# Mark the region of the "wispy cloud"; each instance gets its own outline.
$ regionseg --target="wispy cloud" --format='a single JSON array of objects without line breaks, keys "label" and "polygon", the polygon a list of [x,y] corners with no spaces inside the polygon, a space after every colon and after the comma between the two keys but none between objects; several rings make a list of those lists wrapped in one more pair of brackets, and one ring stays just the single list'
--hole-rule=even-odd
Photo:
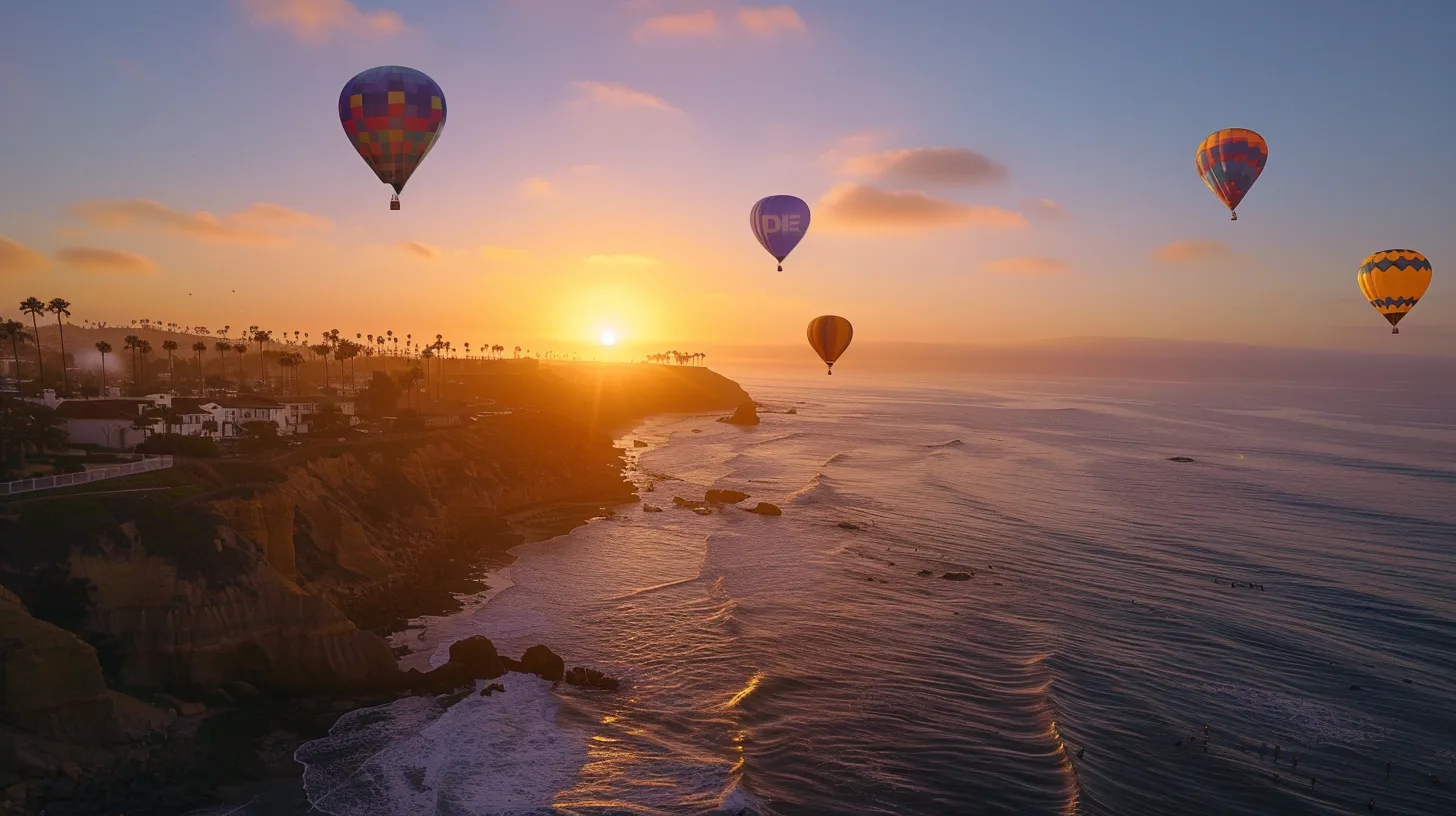
[{"label": "wispy cloud", "polygon": [[1018,275],[1033,275],[1062,274],[1070,271],[1070,267],[1065,261],[1047,257],[1034,256],[1032,257],[1013,257],[989,261],[980,266],[981,271],[995,274]]},{"label": "wispy cloud", "polygon": [[500,263],[519,262],[528,260],[533,256],[529,251],[513,248],[497,246],[484,246],[479,248],[478,252],[480,259],[487,262]]},{"label": "wispy cloud", "polygon": [[782,5],[771,7],[741,7],[738,11],[738,19],[743,28],[756,36],[770,36],[783,32],[802,33],[806,31],[804,20],[792,6]]},{"label": "wispy cloud", "polygon": [[696,12],[660,15],[647,19],[638,26],[634,32],[634,38],[638,40],[693,38],[711,36],[718,31],[718,15],[712,8]]},{"label": "wispy cloud", "polygon": [[852,156],[845,160],[840,169],[845,174],[872,177],[899,184],[967,187],[1004,182],[1010,176],[1004,166],[981,154],[967,148],[945,147],[923,147]]},{"label": "wispy cloud", "polygon": [[1067,220],[1071,218],[1070,214],[1056,201],[1044,198],[1027,199],[1023,204],[1023,209],[1027,214],[1037,218],[1048,220]]},{"label": "wispy cloud", "polygon": [[522,184],[521,188],[524,193],[530,196],[540,198],[546,198],[553,197],[557,192],[552,181],[542,177],[533,176],[526,179]]},{"label": "wispy cloud", "polygon": [[64,248],[56,252],[56,259],[64,265],[95,273],[145,275],[155,273],[158,268],[156,263],[145,256],[120,250],[86,247]]},{"label": "wispy cloud", "polygon": [[594,81],[576,81],[571,84],[583,93],[578,102],[615,110],[647,109],[681,113],[680,109],[651,93],[635,89],[623,84]]},{"label": "wispy cloud", "polygon": [[1161,262],[1173,264],[1190,264],[1203,263],[1229,259],[1234,254],[1228,245],[1220,241],[1191,239],[1172,242],[1156,249],[1153,254],[1154,259]]},{"label": "wispy cloud", "polygon": [[349,0],[237,0],[255,25],[285,27],[299,41],[310,44],[318,44],[326,41],[336,34],[389,36],[400,32],[405,26],[399,13],[389,10],[362,11]]},{"label": "wispy cloud", "polygon": [[286,243],[288,239],[284,232],[296,229],[323,229],[330,226],[328,219],[293,210],[276,204],[258,203],[221,219],[208,211],[186,213],[149,199],[97,200],[81,202],[70,207],[71,214],[95,226],[117,229],[150,228],[207,242],[270,245]]},{"label": "wispy cloud", "polygon": [[430,261],[439,260],[443,254],[439,248],[428,244],[412,241],[405,241],[396,245],[398,249],[419,259]]},{"label": "wispy cloud", "polygon": [[853,183],[836,185],[820,199],[819,206],[824,210],[826,226],[842,229],[877,230],[909,230],[960,227],[1019,228],[1026,226],[1026,220],[1020,213],[992,206],[970,205],[932,197],[920,191],[890,191]]},{"label": "wispy cloud", "polygon": [[627,266],[652,266],[657,265],[661,262],[655,257],[638,254],[623,253],[619,254],[598,254],[590,256],[585,259],[586,263],[596,265]]},{"label": "wispy cloud", "polygon": [[14,240],[0,236],[0,275],[23,274],[45,270],[49,265],[48,259],[40,253]]}]

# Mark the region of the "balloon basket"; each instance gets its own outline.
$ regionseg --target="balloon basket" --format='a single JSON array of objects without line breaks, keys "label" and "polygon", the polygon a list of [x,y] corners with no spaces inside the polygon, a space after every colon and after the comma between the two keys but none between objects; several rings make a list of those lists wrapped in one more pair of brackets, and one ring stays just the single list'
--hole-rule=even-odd
[{"label": "balloon basket", "polygon": [[399,199],[397,195],[391,196],[390,206],[390,210],[400,210],[401,208]]},{"label": "balloon basket", "polygon": [[784,271],[783,270],[782,264],[777,267],[777,271],[780,272]]},{"label": "balloon basket", "polygon": [[1238,219],[1236,212],[1231,212],[1231,221],[1237,221]]},{"label": "balloon basket", "polygon": [[1394,334],[1398,335],[1399,333],[1398,327],[1393,327],[1392,330],[1392,334]]}]

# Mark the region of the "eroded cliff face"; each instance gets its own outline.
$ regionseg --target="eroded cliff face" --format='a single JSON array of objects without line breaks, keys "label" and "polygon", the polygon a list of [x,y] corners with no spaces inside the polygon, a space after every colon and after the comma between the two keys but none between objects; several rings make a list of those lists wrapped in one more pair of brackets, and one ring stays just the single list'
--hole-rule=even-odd
[{"label": "eroded cliff face", "polygon": [[[179,687],[212,688],[237,679],[280,690],[344,689],[385,682],[397,673],[394,656],[381,638],[359,630],[327,599],[298,588],[261,560],[223,585],[209,587],[206,582],[182,577],[176,566],[149,554],[143,541],[130,548],[104,555],[77,555],[72,562],[72,575],[90,582],[94,607],[84,627],[88,635],[114,638],[119,647],[118,682],[124,686],[147,688]],[[218,540],[223,547],[241,546],[234,531],[222,526]]]},{"label": "eroded cliff face", "polygon": [[112,701],[94,648],[62,628],[33,618],[17,596],[0,586],[0,721],[48,738],[67,739],[104,735],[114,730],[111,719]]},{"label": "eroded cliff face", "polygon": [[468,550],[472,542],[498,530],[500,516],[536,504],[587,498],[630,500],[631,490],[621,477],[619,453],[605,437],[592,438],[578,429],[533,417],[498,417],[477,428],[422,433],[412,437],[351,445],[325,455],[309,455],[277,463],[286,478],[262,491],[211,500],[211,505],[238,534],[255,541],[271,567],[301,586],[342,602],[405,580],[420,561],[444,550]]}]

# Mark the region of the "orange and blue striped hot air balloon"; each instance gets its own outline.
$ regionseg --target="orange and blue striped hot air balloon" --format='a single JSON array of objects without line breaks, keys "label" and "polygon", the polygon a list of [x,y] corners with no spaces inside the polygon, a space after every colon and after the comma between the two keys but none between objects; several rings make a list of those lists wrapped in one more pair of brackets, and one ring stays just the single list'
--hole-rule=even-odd
[{"label": "orange and blue striped hot air balloon", "polygon": [[809,343],[829,368],[827,373],[832,375],[832,366],[848,347],[852,339],[853,329],[849,321],[839,316],[826,315],[814,318],[808,325],[807,334]]},{"label": "orange and blue striped hot air balloon", "polygon": [[440,136],[446,121],[446,102],[442,90],[429,76],[412,68],[391,65],[368,69],[353,77],[342,89],[338,103],[340,120],[351,143],[381,181],[394,187],[390,208],[397,211],[400,207],[398,195]]},{"label": "orange and blue striped hot air balloon", "polygon": [[1399,334],[1397,324],[1423,296],[1431,281],[1433,270],[1427,258],[1419,252],[1408,249],[1392,249],[1374,253],[1365,259],[1357,273],[1357,283],[1368,302],[1392,324],[1392,334]]},{"label": "orange and blue striped hot air balloon", "polygon": [[1230,210],[1232,220],[1237,220],[1236,208],[1246,195],[1263,170],[1268,159],[1268,147],[1264,138],[1254,131],[1242,128],[1229,128],[1212,133],[1200,144],[1195,157],[1195,167],[1201,179]]}]

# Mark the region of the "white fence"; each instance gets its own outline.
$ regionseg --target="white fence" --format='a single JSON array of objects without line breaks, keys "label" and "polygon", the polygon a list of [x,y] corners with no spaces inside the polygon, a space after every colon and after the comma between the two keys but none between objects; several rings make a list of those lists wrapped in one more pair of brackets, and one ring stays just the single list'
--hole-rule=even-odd
[{"label": "white fence", "polygon": [[173,466],[173,457],[169,455],[145,455],[141,461],[91,469],[82,472],[18,480],[0,484],[0,496],[82,484],[145,472],[169,468]]}]

